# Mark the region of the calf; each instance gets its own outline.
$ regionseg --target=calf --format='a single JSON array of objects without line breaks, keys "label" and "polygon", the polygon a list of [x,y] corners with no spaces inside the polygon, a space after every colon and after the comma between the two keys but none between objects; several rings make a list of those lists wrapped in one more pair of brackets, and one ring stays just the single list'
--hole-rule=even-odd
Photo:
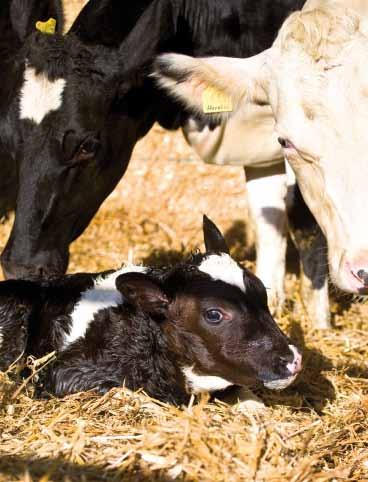
[{"label": "calf", "polygon": [[0,368],[4,369],[23,354],[39,357],[55,350],[57,354],[56,361],[42,374],[45,388],[59,396],[90,389],[103,393],[113,387],[124,385],[133,390],[143,388],[151,397],[177,404],[186,402],[190,393],[220,390],[233,385],[249,385],[258,381],[272,389],[283,389],[293,382],[301,368],[301,355],[279,328],[271,316],[267,306],[267,296],[264,286],[252,273],[238,265],[230,256],[220,230],[205,216],[203,225],[206,253],[193,255],[189,260],[176,266],[158,269],[139,266],[125,267],[119,270],[96,274],[77,274],[46,282],[19,281],[11,280],[0,284]]}]

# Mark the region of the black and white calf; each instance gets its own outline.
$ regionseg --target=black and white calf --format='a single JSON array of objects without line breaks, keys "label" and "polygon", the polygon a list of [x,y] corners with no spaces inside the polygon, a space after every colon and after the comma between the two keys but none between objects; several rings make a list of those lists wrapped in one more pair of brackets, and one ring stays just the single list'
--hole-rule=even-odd
[{"label": "black and white calf", "polygon": [[172,267],[158,269],[139,266],[125,267],[119,270],[96,274],[80,274],[65,276],[55,281],[41,282],[11,280],[0,283],[0,368],[4,369],[24,354],[39,357],[55,350],[57,354],[56,361],[42,374],[45,388],[59,396],[85,390],[94,389],[102,393],[113,387],[124,385],[133,390],[142,388],[153,397],[176,404],[186,402],[190,393],[221,390],[233,385],[251,385],[258,381],[272,389],[283,389],[293,382],[301,369],[301,355],[279,328],[271,316],[267,306],[267,296],[264,286],[251,272],[241,267],[231,258],[221,233],[211,221],[204,217],[205,254],[195,254],[190,260]]}]

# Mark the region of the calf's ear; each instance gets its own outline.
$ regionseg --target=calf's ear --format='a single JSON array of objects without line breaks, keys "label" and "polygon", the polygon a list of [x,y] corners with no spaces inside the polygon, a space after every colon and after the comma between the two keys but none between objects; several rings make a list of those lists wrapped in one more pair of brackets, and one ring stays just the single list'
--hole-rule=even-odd
[{"label": "calf's ear", "polygon": [[213,222],[205,215],[203,217],[203,230],[205,247],[207,252],[212,251],[225,253],[229,254],[229,249],[225,240],[221,232]]},{"label": "calf's ear", "polygon": [[148,276],[143,273],[127,273],[119,276],[116,280],[116,286],[126,300],[130,303],[141,308],[146,313],[160,319],[165,318],[169,304],[169,299],[159,284],[151,280]]},{"label": "calf's ear", "polygon": [[269,51],[265,51],[258,55],[245,59],[221,57],[195,58],[179,54],[164,54],[158,57],[154,64],[153,77],[157,79],[158,84],[185,105],[198,114],[213,114],[221,118],[225,118],[242,107],[248,102],[263,104],[268,104],[267,85],[268,69],[264,68],[269,58]]}]

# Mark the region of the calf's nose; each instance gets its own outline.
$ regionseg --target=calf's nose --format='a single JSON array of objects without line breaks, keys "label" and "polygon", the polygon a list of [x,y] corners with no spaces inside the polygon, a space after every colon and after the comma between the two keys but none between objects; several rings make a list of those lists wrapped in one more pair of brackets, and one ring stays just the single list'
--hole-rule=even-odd
[{"label": "calf's nose", "polygon": [[289,345],[289,348],[293,354],[293,360],[286,365],[287,368],[292,375],[294,375],[300,372],[302,368],[302,356],[298,350],[294,345]]}]

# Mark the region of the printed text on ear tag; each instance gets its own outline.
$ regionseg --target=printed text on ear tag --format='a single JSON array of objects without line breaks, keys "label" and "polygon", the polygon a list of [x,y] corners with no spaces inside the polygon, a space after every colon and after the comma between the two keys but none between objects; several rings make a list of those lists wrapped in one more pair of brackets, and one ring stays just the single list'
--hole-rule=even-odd
[{"label": "printed text on ear tag", "polygon": [[231,98],[224,92],[214,87],[207,87],[203,92],[202,96],[203,106],[203,113],[212,113],[231,112],[233,111],[233,107]]},{"label": "printed text on ear tag", "polygon": [[50,34],[55,34],[56,28],[56,21],[54,18],[50,18],[49,20],[45,22],[39,21],[36,24],[36,29],[43,33]]}]

